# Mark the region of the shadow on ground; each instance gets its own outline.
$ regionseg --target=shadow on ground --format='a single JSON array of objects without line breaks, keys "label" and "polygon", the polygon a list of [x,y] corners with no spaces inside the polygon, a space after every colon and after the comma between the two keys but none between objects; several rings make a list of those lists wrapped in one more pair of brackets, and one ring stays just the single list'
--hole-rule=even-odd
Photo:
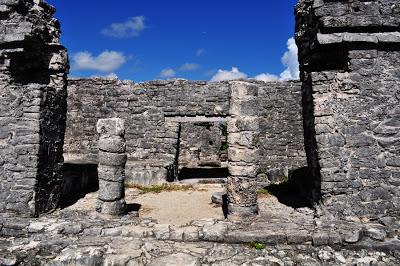
[{"label": "shadow on ground", "polygon": [[277,198],[279,202],[287,206],[294,208],[301,208],[306,207],[311,208],[313,207],[312,194],[314,187],[308,168],[301,168],[292,172],[289,177],[289,180],[283,183],[269,186],[265,188],[271,194]]}]

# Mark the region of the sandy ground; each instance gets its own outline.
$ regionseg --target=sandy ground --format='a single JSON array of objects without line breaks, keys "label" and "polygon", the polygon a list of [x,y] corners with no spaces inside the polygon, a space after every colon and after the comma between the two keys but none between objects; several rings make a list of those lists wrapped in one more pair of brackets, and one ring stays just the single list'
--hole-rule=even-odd
[{"label": "sandy ground", "polygon": [[[224,185],[218,184],[199,184],[194,186],[194,190],[182,191],[176,191],[156,193],[142,193],[136,189],[126,189],[126,201],[128,205],[136,204],[140,204],[139,215],[142,218],[152,218],[157,220],[160,224],[183,225],[189,223],[193,220],[212,218],[223,218],[223,212],[221,207],[216,205],[211,202],[211,197],[214,192],[219,192],[224,191]],[[66,208],[68,210],[94,211],[97,197],[97,192],[88,194],[73,205]]]},{"label": "sandy ground", "polygon": [[139,216],[145,218],[150,217],[156,219],[159,223],[177,225],[183,225],[188,223],[193,220],[209,218],[223,218],[222,208],[220,206],[216,206],[211,201],[211,197],[213,193],[223,191],[222,185],[196,185],[194,191],[179,191],[163,192],[158,194],[154,193],[146,193],[131,197],[128,190],[126,198],[128,203],[137,203],[142,205],[139,211]]}]

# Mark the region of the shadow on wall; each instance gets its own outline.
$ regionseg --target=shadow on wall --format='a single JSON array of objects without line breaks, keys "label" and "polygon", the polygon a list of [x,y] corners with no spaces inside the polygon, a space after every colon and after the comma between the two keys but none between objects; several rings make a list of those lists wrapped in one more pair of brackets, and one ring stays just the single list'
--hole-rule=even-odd
[{"label": "shadow on wall", "polygon": [[314,206],[313,197],[313,191],[315,190],[314,183],[310,170],[306,166],[295,170],[290,173],[287,181],[280,184],[272,185],[265,188],[273,195],[276,196],[281,203],[294,208],[300,208],[307,207],[311,208]]},{"label": "shadow on wall", "polygon": [[179,181],[187,179],[216,179],[227,178],[229,174],[229,172],[227,168],[182,168],[179,172],[178,179]]},{"label": "shadow on wall", "polygon": [[97,191],[99,188],[98,179],[97,164],[64,164],[64,181],[62,195],[60,203],[60,208],[65,208],[70,206],[76,203],[79,199],[84,198],[86,194]]}]

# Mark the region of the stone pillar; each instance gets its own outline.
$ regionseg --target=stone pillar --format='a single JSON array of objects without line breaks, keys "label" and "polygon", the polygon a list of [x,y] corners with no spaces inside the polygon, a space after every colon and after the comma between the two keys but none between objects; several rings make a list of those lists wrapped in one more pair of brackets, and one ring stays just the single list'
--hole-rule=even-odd
[{"label": "stone pillar", "polygon": [[66,49],[60,44],[60,24],[53,16],[55,9],[44,1],[22,0],[0,1],[0,22],[1,26],[0,39],[0,139],[0,212],[7,211],[14,212],[24,216],[36,216],[54,209],[58,206],[63,184],[63,148],[66,118],[68,58]]},{"label": "stone pillar", "polygon": [[256,100],[258,93],[258,87],[244,82],[231,82],[230,115],[228,119],[228,163],[229,175],[227,183],[228,212],[231,217],[246,217],[258,214],[257,195],[257,186],[256,177],[258,169],[259,151],[258,147],[259,125]]},{"label": "stone pillar", "polygon": [[97,131],[100,135],[98,144],[99,148],[99,163],[98,167],[99,187],[98,204],[97,202],[96,210],[104,214],[117,215],[121,215],[125,213],[126,206],[124,196],[125,165],[126,163],[127,157],[125,152],[126,148],[124,136],[125,132],[124,123],[123,119],[114,118],[109,119],[100,119],[97,124]]}]

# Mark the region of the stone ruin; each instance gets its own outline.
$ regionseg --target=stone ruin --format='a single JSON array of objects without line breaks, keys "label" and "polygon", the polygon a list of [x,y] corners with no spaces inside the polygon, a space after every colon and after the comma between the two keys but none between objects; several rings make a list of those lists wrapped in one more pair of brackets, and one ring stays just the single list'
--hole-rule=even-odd
[{"label": "stone ruin", "polygon": [[[257,191],[259,187],[289,182],[303,195],[316,210],[315,217],[343,224],[348,217],[367,218],[393,228],[383,233],[375,228],[363,232],[374,240],[396,239],[398,235],[400,208],[400,92],[400,5],[398,0],[366,1],[300,0],[296,7],[296,42],[299,48],[301,81],[264,82],[245,80],[214,83],[181,80],[153,81],[142,83],[96,78],[67,80],[68,60],[66,49],[60,44],[60,23],[52,17],[56,9],[41,0],[0,0],[0,97],[0,213],[13,213],[12,217],[25,216],[38,217],[58,208],[63,200],[75,193],[84,194],[90,190],[100,188],[98,209],[105,213],[122,214],[125,207],[123,183],[151,185],[204,176],[222,177],[226,181],[229,216],[244,220],[257,214]],[[344,228],[344,238],[315,231],[312,240],[303,232],[296,238],[286,234],[283,240],[274,234],[264,238],[263,231],[242,236],[238,231],[247,231],[240,227],[233,235],[222,222],[209,231],[204,228],[197,237],[205,241],[240,243],[258,238],[276,243],[298,244],[312,241],[314,246],[358,242],[364,233],[349,236]],[[161,226],[153,233],[157,239],[174,240],[170,227]],[[118,119],[125,121],[125,129],[110,135],[107,123],[120,123]],[[0,234],[6,236],[10,229],[23,231],[25,227],[8,227],[3,221]],[[183,240],[193,240],[185,230]]]},{"label": "stone ruin", "polygon": [[9,0],[0,2],[1,21],[0,74],[1,113],[0,124],[0,211],[14,211],[24,215],[37,215],[51,210],[57,207],[61,196],[63,177],[63,149],[67,104],[67,85],[68,59],[66,50],[60,43],[60,24],[53,16],[55,9],[46,3],[38,0],[30,1]]}]

